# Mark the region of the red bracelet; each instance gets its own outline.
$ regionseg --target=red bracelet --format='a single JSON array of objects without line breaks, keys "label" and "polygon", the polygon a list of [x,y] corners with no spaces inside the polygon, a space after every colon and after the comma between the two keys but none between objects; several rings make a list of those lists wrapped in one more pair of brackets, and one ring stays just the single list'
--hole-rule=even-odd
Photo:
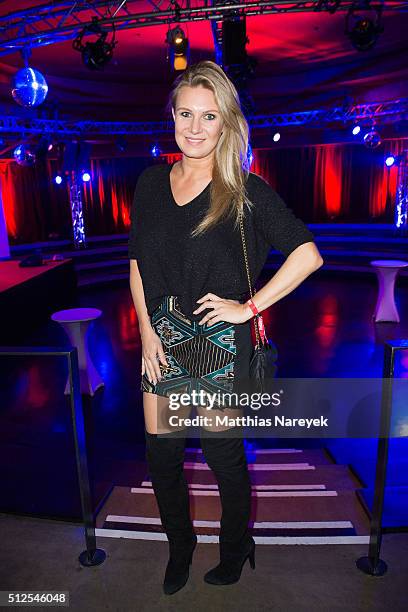
[{"label": "red bracelet", "polygon": [[245,302],[249,305],[254,315],[255,316],[259,314],[260,314],[256,306],[252,300],[253,299],[250,299]]}]

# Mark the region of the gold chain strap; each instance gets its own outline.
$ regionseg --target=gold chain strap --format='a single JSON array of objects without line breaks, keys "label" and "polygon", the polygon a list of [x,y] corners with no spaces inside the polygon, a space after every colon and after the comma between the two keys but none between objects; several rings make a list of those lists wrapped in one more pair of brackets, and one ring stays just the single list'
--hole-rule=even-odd
[{"label": "gold chain strap", "polygon": [[[240,219],[240,226],[242,243],[245,263],[246,270],[249,288],[251,299],[254,297],[252,292],[248,261],[246,245],[244,229],[243,224],[243,215],[241,212]],[[256,344],[259,346],[260,340],[257,317],[257,314],[254,318],[254,325],[256,340]],[[254,289],[254,293],[256,293],[256,289]]]}]

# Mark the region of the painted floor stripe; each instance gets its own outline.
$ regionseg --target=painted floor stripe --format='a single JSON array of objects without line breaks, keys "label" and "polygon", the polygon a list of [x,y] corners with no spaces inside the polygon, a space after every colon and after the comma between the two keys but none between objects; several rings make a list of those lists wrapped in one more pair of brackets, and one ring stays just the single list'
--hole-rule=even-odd
[{"label": "painted floor stripe", "polygon": [[[352,522],[348,521],[302,521],[280,522],[274,522],[265,521],[261,522],[255,522],[250,526],[255,529],[271,529],[275,528],[296,529],[344,529],[353,528]],[[107,515],[105,521],[110,522],[161,525],[161,519],[156,517],[125,516],[121,515]],[[220,528],[220,521],[198,520],[193,520],[193,525],[197,527]]]},{"label": "painted floor stripe", "polygon": [[[290,484],[286,485],[283,484],[279,485],[252,485],[252,490],[319,490],[326,490],[326,485],[322,484]],[[191,483],[188,485],[190,489],[195,489],[212,490],[210,489],[218,490],[218,484],[201,484]],[[151,488],[153,484],[149,481],[143,481],[141,484],[142,487],[147,487]]]},{"label": "painted floor stripe", "polygon": [[[337,491],[324,490],[324,491],[319,490],[315,491],[252,491],[252,496],[255,497],[325,497],[333,497],[338,495]],[[190,490],[190,494],[194,496],[219,496],[218,490],[196,490]],[[131,487],[131,493],[154,494],[153,489],[148,487]]]},{"label": "painted floor stripe", "polygon": [[[308,463],[294,463],[272,464],[254,464],[248,463],[248,470],[258,471],[281,470],[314,470],[315,466]],[[206,470],[211,470],[207,463],[191,462],[185,462],[183,466],[187,469]]]},{"label": "painted floor stripe", "polygon": [[[327,545],[350,544],[369,544],[370,535],[364,536],[308,536],[290,537],[292,536],[282,537],[273,536],[269,537],[254,536],[255,543],[263,545]],[[130,539],[167,541],[167,537],[164,533],[144,532],[140,532],[95,528],[95,535],[98,537],[124,538]],[[199,543],[219,543],[219,536],[210,536],[197,534],[197,539]]]}]

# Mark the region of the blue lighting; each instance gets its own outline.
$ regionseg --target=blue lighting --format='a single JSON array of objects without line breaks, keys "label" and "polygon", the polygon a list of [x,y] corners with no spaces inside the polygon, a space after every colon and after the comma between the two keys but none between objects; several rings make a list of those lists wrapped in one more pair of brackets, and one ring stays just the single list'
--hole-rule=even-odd
[{"label": "blue lighting", "polygon": [[249,167],[251,167],[253,160],[253,155],[252,148],[250,144],[248,144],[247,154],[248,166]]},{"label": "blue lighting", "polygon": [[85,182],[89,182],[91,178],[90,174],[88,172],[84,172],[82,175],[82,180]]},{"label": "blue lighting", "polygon": [[387,167],[391,167],[395,162],[395,157],[391,155],[388,155],[385,160],[385,164]]},{"label": "blue lighting", "polygon": [[54,180],[55,180],[55,183],[59,185],[61,184],[63,179],[62,178],[60,175],[57,175]]},{"label": "blue lighting", "polygon": [[354,135],[358,135],[360,133],[361,129],[359,125],[357,125],[353,128],[352,133]]},{"label": "blue lighting", "polygon": [[160,155],[161,151],[158,145],[156,144],[155,144],[151,146],[151,154],[153,157],[157,157]]},{"label": "blue lighting", "polygon": [[25,67],[17,72],[12,79],[12,95],[15,101],[22,106],[27,107],[32,107],[37,106],[43,103],[48,93],[48,85],[43,75],[38,71],[29,67]]}]

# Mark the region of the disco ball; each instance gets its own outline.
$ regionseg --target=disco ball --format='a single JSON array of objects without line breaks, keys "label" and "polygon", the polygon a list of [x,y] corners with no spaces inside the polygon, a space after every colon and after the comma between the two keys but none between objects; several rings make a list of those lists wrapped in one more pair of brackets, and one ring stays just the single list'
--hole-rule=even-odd
[{"label": "disco ball", "polygon": [[14,76],[12,82],[12,95],[15,101],[22,106],[27,107],[32,107],[37,106],[43,103],[48,93],[48,85],[43,75],[38,71],[30,67],[25,67],[17,72]]},{"label": "disco ball", "polygon": [[373,149],[379,146],[382,142],[381,137],[377,130],[376,131],[373,127],[364,137],[364,143],[367,148]]},{"label": "disco ball", "polygon": [[19,144],[14,150],[14,158],[17,163],[22,166],[33,166],[36,160],[36,156],[34,152],[27,146],[23,144]]}]

